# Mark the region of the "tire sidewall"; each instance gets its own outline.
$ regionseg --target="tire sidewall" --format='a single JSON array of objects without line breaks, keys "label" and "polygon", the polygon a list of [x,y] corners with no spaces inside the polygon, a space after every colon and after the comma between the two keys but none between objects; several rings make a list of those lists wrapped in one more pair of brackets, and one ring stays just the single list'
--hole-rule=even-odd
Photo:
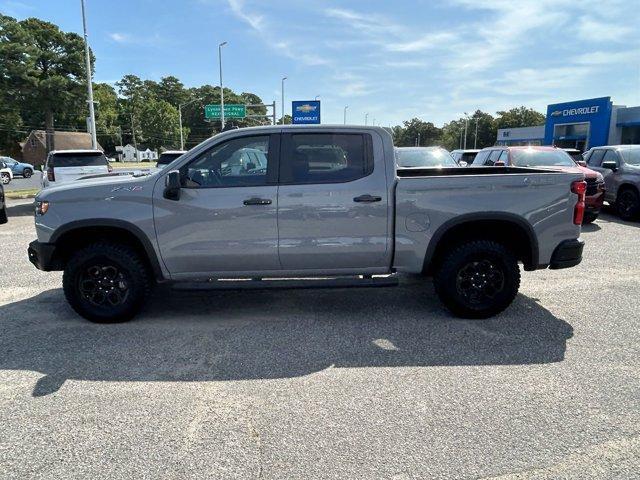
[{"label": "tire sidewall", "polygon": [[29,169],[28,168],[23,170],[23,178],[30,178],[33,174],[33,172]]},{"label": "tire sidewall", "polygon": [[622,197],[629,195],[633,200],[635,205],[633,209],[629,212],[625,212],[621,210],[621,206],[620,202],[617,202],[617,207],[616,209],[619,217],[625,220],[631,220],[637,218],[640,212],[640,199],[638,195],[634,190],[628,188],[619,193],[621,199]]}]

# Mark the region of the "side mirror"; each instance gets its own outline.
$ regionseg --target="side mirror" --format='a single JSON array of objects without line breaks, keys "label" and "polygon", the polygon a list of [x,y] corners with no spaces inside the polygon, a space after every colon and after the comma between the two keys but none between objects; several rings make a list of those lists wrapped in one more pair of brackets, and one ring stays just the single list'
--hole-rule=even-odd
[{"label": "side mirror", "polygon": [[503,167],[505,166],[505,162],[499,160],[494,163],[494,166],[499,166]]},{"label": "side mirror", "polygon": [[575,162],[577,163],[577,164],[582,167],[587,167],[587,162],[584,160],[579,160]]},{"label": "side mirror", "polygon": [[459,161],[458,163],[460,167],[467,167],[468,165],[469,164],[465,161]]},{"label": "side mirror", "polygon": [[603,161],[601,165],[602,168],[608,169],[613,171],[613,172],[617,171],[618,167],[617,163],[614,161]]},{"label": "side mirror", "polygon": [[163,194],[165,198],[176,201],[180,199],[181,183],[180,176],[180,172],[177,170],[173,170],[169,172],[165,178],[165,188]]}]

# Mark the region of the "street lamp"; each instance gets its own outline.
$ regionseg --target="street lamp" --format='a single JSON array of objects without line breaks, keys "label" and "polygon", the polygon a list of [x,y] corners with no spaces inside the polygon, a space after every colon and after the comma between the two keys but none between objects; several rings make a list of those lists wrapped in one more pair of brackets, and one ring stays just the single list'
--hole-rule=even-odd
[{"label": "street lamp", "polygon": [[348,106],[347,104],[344,108],[343,117],[344,115],[344,123],[346,126],[347,112]]},{"label": "street lamp", "polygon": [[281,100],[282,104],[281,108],[282,116],[281,114],[282,119],[282,123],[284,126],[285,122],[285,117],[284,119],[285,113],[285,102],[284,87],[284,83],[288,78],[287,76],[283,76],[281,82]]},{"label": "street lamp", "polygon": [[474,149],[477,149],[477,145],[478,129],[478,123],[479,119],[480,118],[476,117],[475,122],[476,123],[475,128],[474,146]]},{"label": "street lamp", "polygon": [[90,56],[85,12],[85,4],[84,0],[81,0],[82,17],[84,38],[85,54],[86,70],[87,86],[89,110],[91,135],[92,147],[93,149],[97,149],[97,140],[94,105],[92,83]]},{"label": "street lamp", "polygon": [[368,124],[368,119],[369,113],[365,113],[365,126],[369,125]]},{"label": "street lamp", "polygon": [[182,116],[181,111],[182,107],[186,106],[200,99],[196,98],[197,99],[192,99],[191,101],[181,104],[179,104],[179,117],[180,139],[180,150],[184,150],[183,128],[182,125]]},{"label": "street lamp", "polygon": [[225,123],[224,112],[224,104],[223,85],[222,62],[222,47],[228,44],[226,41],[219,44],[219,65],[220,87],[220,94],[221,116],[221,131],[224,130]]}]

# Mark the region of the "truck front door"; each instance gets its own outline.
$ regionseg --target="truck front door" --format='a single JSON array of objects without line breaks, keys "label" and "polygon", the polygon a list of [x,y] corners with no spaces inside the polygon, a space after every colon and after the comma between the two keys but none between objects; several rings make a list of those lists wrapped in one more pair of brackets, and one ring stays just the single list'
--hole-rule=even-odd
[{"label": "truck front door", "polygon": [[389,217],[389,196],[381,140],[368,133],[345,130],[343,133],[301,132],[282,134],[278,202],[279,254],[281,264],[284,270],[360,271],[366,269],[386,269],[391,264]]},{"label": "truck front door", "polygon": [[154,191],[154,219],[160,252],[165,265],[174,278],[217,276],[226,272],[232,273],[249,272],[280,269],[278,257],[277,208],[277,177],[278,135],[253,135],[233,138],[215,145],[180,168],[182,186],[180,198],[176,200],[167,199],[163,197],[164,179],[160,178]]}]

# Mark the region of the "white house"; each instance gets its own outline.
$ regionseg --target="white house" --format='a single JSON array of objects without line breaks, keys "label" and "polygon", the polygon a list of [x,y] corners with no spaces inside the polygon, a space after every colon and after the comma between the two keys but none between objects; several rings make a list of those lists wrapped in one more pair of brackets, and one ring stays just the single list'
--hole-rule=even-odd
[{"label": "white house", "polygon": [[158,153],[148,148],[145,150],[137,150],[130,144],[128,144],[122,148],[122,162],[152,161],[156,161],[158,158]]}]

